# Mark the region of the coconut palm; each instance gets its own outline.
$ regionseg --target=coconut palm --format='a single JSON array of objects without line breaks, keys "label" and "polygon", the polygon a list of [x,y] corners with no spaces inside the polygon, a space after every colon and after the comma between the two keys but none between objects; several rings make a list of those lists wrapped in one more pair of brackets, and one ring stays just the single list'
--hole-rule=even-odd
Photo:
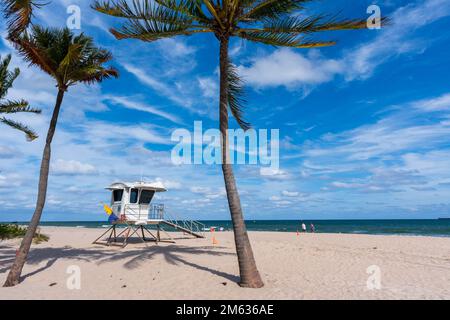
[{"label": "coconut palm", "polygon": [[33,15],[34,8],[39,8],[43,6],[49,2],[43,2],[40,0],[1,0],[1,3],[4,10],[4,16],[7,21],[7,25],[8,29],[9,37],[12,40],[26,30],[31,23],[31,19]]},{"label": "coconut palm", "polygon": [[334,41],[315,40],[311,38],[313,34],[324,31],[357,29],[366,28],[366,20],[339,20],[335,16],[323,15],[300,15],[306,3],[312,0],[147,0],[96,0],[93,9],[108,15],[124,19],[123,25],[118,28],[112,28],[111,33],[118,39],[137,39],[149,42],[181,35],[187,36],[202,33],[212,33],[220,43],[220,102],[219,107],[222,155],[222,168],[233,227],[240,274],[240,285],[244,287],[262,287],[263,282],[258,272],[247,233],[238,192],[230,161],[227,131],[230,111],[244,131],[250,125],[243,119],[241,90],[242,85],[235,68],[229,58],[229,38],[236,37],[255,42],[276,46],[299,48],[313,48],[334,45]]},{"label": "coconut palm", "polygon": [[[13,85],[13,83],[20,73],[20,69],[16,68],[12,71],[8,71],[9,64],[11,60],[11,55],[7,55],[3,61],[0,55],[0,114],[12,114],[24,112],[27,113],[38,113],[42,112],[39,109],[31,108],[26,100],[9,100],[5,99],[8,91]],[[11,127],[19,130],[25,133],[26,136],[29,141],[36,139],[37,137],[36,133],[31,129],[25,125],[19,122],[9,119],[5,117],[1,116],[0,121],[1,122]]]},{"label": "coconut palm", "polygon": [[118,72],[112,68],[102,66],[112,58],[111,53],[95,46],[92,39],[82,34],[75,36],[68,28],[62,29],[48,29],[37,26],[33,26],[30,33],[25,33],[15,40],[15,44],[20,54],[30,65],[39,67],[43,71],[50,75],[55,81],[58,89],[56,101],[47,135],[41,164],[36,208],[23,240],[17,254],[4,286],[15,286],[19,281],[21,272],[26,259],[45,204],[51,152],[51,146],[64,96],[70,87],[80,83],[91,84],[100,82],[111,77],[118,77]]}]

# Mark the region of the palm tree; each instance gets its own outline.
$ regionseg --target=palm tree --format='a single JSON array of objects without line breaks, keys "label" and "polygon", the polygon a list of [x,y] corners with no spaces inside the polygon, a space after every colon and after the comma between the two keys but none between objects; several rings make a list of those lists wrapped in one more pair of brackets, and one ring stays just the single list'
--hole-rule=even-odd
[{"label": "palm tree", "polygon": [[[22,100],[6,100],[5,98],[9,89],[13,86],[13,83],[20,73],[20,70],[16,67],[13,72],[8,70],[9,64],[11,60],[11,55],[7,55],[3,61],[0,55],[0,114],[11,114],[23,112],[32,113],[39,113],[42,111],[29,107],[28,101]],[[0,117],[0,122],[1,122],[9,126],[24,132],[28,140],[31,141],[37,138],[36,133],[25,125],[16,121],[11,120],[4,117]]]},{"label": "palm tree", "polygon": [[7,25],[9,37],[10,40],[14,40],[14,38],[18,37],[22,32],[26,30],[31,23],[31,19],[33,15],[33,8],[39,8],[47,4],[48,2],[44,3],[39,0],[1,0],[4,11],[4,16],[7,21]]},{"label": "palm tree", "polygon": [[249,124],[243,119],[241,94],[242,85],[235,68],[229,58],[229,41],[233,36],[255,42],[276,46],[299,48],[313,48],[334,45],[335,41],[315,41],[309,37],[317,32],[337,30],[361,29],[366,27],[366,20],[338,20],[335,16],[323,15],[296,15],[310,0],[144,0],[96,0],[93,6],[95,10],[108,15],[125,19],[124,24],[118,29],[112,27],[111,32],[117,39],[137,39],[149,42],[181,35],[187,36],[202,33],[212,33],[220,43],[220,102],[219,106],[222,156],[222,168],[233,227],[240,272],[240,286],[256,288],[264,285],[258,272],[247,233],[239,196],[230,162],[227,131],[228,127],[229,110],[244,130],[249,128]]},{"label": "palm tree", "polygon": [[51,151],[51,144],[55,131],[61,106],[65,92],[72,86],[80,83],[91,84],[100,82],[111,77],[118,77],[118,72],[112,68],[105,68],[104,64],[112,59],[111,53],[95,46],[92,39],[82,34],[75,36],[68,28],[62,29],[46,29],[39,26],[33,26],[30,34],[26,33],[14,40],[15,44],[21,56],[30,64],[38,67],[48,74],[55,80],[58,91],[56,101],[47,135],[41,164],[36,208],[7,279],[4,286],[13,286],[19,283],[21,272],[25,262],[45,204],[47,189]]}]

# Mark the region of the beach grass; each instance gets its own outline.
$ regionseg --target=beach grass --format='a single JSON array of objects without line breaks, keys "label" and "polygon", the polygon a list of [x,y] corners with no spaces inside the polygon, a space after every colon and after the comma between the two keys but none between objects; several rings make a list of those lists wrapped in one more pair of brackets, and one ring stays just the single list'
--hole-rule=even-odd
[{"label": "beach grass", "polygon": [[[26,227],[17,225],[18,224],[0,224],[0,240],[4,240],[17,238],[21,238],[25,236],[27,229]],[[37,232],[34,237],[33,240],[35,244],[40,244],[38,243],[46,242],[49,240],[49,236],[41,233]]]}]

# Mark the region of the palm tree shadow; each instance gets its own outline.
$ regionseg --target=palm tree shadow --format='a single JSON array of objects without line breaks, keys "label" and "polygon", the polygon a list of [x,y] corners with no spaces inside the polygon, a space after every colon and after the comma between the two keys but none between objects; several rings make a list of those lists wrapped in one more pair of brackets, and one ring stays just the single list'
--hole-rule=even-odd
[{"label": "palm tree shadow", "polygon": [[41,272],[51,267],[57,260],[57,258],[54,258],[47,261],[46,265],[36,270],[25,275],[21,276],[21,281],[25,280],[25,279]]},{"label": "palm tree shadow", "polygon": [[16,251],[12,248],[8,246],[2,246],[4,245],[0,246],[0,273],[3,273],[9,270],[10,266],[14,261]]},{"label": "palm tree shadow", "polygon": [[[31,277],[49,268],[59,259],[71,259],[89,262],[94,262],[100,265],[110,262],[123,261],[123,267],[130,270],[138,268],[143,264],[154,259],[159,256],[162,256],[166,262],[172,265],[183,265],[207,272],[234,282],[239,282],[238,276],[195,263],[187,259],[182,255],[205,255],[214,256],[235,255],[235,253],[216,251],[222,247],[190,247],[179,245],[150,245],[144,248],[128,249],[128,248],[121,250],[99,247],[87,249],[70,247],[68,246],[56,248],[32,248],[29,256],[27,260],[27,264],[36,265],[46,261],[46,265],[38,269],[23,276],[21,280]],[[15,254],[15,250],[10,247],[5,247],[1,250],[0,257],[0,273],[8,271],[14,260]]]},{"label": "palm tree shadow", "polygon": [[140,266],[143,262],[154,259],[158,255],[163,256],[166,262],[172,265],[177,265],[181,264],[204,271],[208,272],[234,282],[238,282],[240,277],[218,270],[217,270],[191,262],[181,256],[182,254],[195,255],[201,255],[205,254],[213,256],[232,255],[236,255],[233,253],[221,252],[212,250],[212,248],[217,249],[219,247],[196,247],[198,248],[174,245],[170,245],[168,246],[153,246],[144,251],[138,249],[130,251],[123,251],[100,260],[99,264],[105,263],[109,261],[126,259],[127,261],[123,266],[128,269],[134,269]]}]

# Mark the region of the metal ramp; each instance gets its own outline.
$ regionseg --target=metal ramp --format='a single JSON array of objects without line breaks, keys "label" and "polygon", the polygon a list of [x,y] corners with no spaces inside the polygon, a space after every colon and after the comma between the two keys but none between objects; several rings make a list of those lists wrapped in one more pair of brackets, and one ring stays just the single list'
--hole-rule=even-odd
[{"label": "metal ramp", "polygon": [[205,236],[203,230],[205,226],[202,224],[196,221],[181,221],[171,220],[173,221],[166,220],[162,220],[161,223],[169,226],[175,229],[191,235],[197,238],[205,238]]},{"label": "metal ramp", "polygon": [[178,217],[168,213],[164,211],[164,219],[159,223],[167,225],[175,229],[191,235],[197,238],[205,238],[205,234],[206,226],[202,223],[198,221],[190,220],[186,220],[178,219]]}]

